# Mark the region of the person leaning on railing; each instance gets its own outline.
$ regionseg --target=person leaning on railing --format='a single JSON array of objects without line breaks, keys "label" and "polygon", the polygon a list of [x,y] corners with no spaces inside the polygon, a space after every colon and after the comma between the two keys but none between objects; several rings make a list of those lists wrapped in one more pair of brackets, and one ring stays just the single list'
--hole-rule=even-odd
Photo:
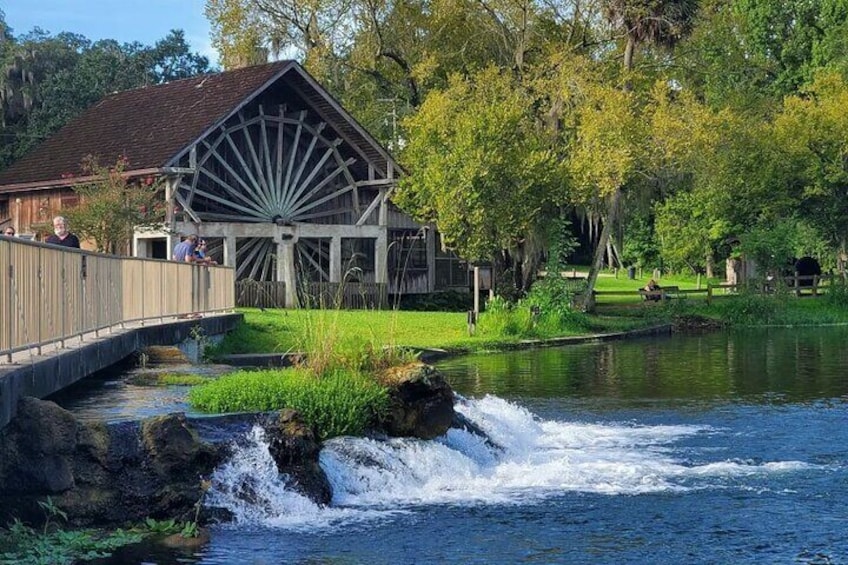
[{"label": "person leaning on railing", "polygon": [[16,233],[14,228],[11,226],[9,226],[4,229],[3,234],[4,236],[9,237],[16,237]]},{"label": "person leaning on railing", "polygon": [[68,228],[68,222],[63,216],[58,216],[53,219],[54,234],[47,237],[45,243],[72,248],[80,248],[80,242],[77,236],[70,232]]},{"label": "person leaning on railing", "polygon": [[207,242],[204,240],[199,240],[194,250],[194,263],[201,265],[215,265],[218,263],[207,256]]},{"label": "person leaning on railing", "polygon": [[196,235],[192,234],[187,236],[178,244],[174,248],[172,259],[178,262],[182,262],[195,263],[195,256],[194,254],[198,239]]}]

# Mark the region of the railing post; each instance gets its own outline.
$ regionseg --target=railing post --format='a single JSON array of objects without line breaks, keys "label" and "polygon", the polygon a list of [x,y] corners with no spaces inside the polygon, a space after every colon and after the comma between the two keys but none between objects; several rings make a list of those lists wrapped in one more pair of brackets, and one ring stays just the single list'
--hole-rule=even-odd
[{"label": "railing post", "polygon": [[38,320],[36,321],[38,329],[37,332],[37,351],[38,355],[42,355],[42,343],[43,339],[42,332],[43,310],[43,305],[45,301],[42,264],[43,264],[42,250],[39,246],[37,257],[38,298]]},{"label": "railing post", "polygon": [[80,304],[80,332],[79,336],[81,344],[84,340],[84,335],[86,327],[85,322],[86,298],[86,256],[81,254],[80,261],[80,269],[79,273],[80,281],[80,297],[81,295]]},{"label": "railing post", "polygon": [[[62,307],[61,310],[61,331],[62,339],[59,341],[62,349],[66,348],[65,341],[65,337],[67,336],[66,319],[66,314],[67,308]],[[67,281],[65,263],[65,259],[62,255],[61,264],[61,285],[63,296],[67,290]]]},{"label": "railing post", "polygon": [[14,294],[13,292],[14,278],[14,266],[11,260],[12,248],[11,243],[6,243],[9,248],[10,263],[8,267],[9,284],[8,287],[8,320],[6,325],[8,329],[8,343],[10,351],[7,355],[7,359],[10,364],[12,361],[12,355],[11,350],[14,349],[14,339],[13,318],[13,313],[15,309],[12,302]]},{"label": "railing post", "polygon": [[145,283],[144,285],[145,278],[144,274],[146,261],[142,260],[141,265],[141,313],[141,326],[145,325],[146,310],[145,306],[144,293]]}]

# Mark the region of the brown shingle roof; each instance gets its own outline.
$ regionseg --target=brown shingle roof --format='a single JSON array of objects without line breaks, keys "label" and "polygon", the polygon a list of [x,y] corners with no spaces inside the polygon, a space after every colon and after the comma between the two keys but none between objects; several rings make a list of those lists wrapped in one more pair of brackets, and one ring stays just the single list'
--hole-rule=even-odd
[{"label": "brown shingle roof", "polygon": [[68,174],[80,175],[80,161],[87,155],[97,155],[104,166],[113,163],[123,154],[129,159],[129,170],[161,168],[176,154],[229,114],[283,71],[297,65],[289,60],[274,63],[186,79],[160,85],[138,88],[109,95],[69,123],[29,153],[0,173],[0,192],[12,185],[33,184],[60,179]]}]

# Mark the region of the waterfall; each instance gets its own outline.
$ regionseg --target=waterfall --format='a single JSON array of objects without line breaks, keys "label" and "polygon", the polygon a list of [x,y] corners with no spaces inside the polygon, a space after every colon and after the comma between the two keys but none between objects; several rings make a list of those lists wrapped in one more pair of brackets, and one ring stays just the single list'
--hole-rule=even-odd
[{"label": "waterfall", "polygon": [[742,481],[751,476],[802,469],[806,463],[721,460],[721,450],[708,444],[723,437],[723,431],[709,426],[683,425],[654,426],[620,423],[567,422],[541,419],[523,407],[494,396],[457,402],[456,409],[476,430],[452,429],[444,436],[432,441],[403,438],[376,438],[340,437],[325,442],[319,460],[333,486],[332,505],[324,509],[288,488],[287,477],[280,476],[269,454],[261,427],[254,428],[237,446],[231,459],[216,471],[207,503],[229,509],[238,523],[253,523],[276,527],[312,529],[382,519],[428,505],[535,504],[570,491],[606,495],[636,495],[661,492],[685,492],[696,488],[725,487],[728,481]]}]

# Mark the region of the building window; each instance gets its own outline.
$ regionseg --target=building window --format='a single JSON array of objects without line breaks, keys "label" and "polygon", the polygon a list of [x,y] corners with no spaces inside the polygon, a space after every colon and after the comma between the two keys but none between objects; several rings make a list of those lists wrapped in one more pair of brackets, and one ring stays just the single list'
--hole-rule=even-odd
[{"label": "building window", "polygon": [[341,264],[343,280],[353,282],[375,282],[375,250],[376,238],[341,238]]},{"label": "building window", "polygon": [[435,285],[437,290],[441,290],[453,288],[458,289],[469,289],[471,284],[468,263],[449,250],[442,250],[441,237],[437,234],[437,242],[435,262]]}]

